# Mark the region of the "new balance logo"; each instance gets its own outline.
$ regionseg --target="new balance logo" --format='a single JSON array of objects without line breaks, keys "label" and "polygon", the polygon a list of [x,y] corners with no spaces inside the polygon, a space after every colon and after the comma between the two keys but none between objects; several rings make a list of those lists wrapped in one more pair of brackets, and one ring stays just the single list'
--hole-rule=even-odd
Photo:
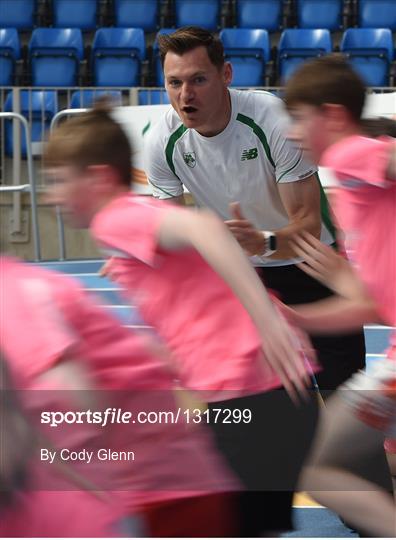
[{"label": "new balance logo", "polygon": [[257,148],[251,148],[251,149],[243,151],[241,157],[241,161],[256,159],[258,156],[258,152]]}]

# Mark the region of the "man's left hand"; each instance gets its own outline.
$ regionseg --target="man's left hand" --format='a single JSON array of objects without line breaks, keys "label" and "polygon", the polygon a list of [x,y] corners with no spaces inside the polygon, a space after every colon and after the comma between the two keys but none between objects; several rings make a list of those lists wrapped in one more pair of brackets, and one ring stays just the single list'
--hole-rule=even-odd
[{"label": "man's left hand", "polygon": [[248,255],[253,255],[262,254],[265,250],[265,240],[262,232],[256,229],[243,215],[239,203],[235,202],[230,204],[230,212],[234,219],[225,221],[225,224],[238,242]]}]

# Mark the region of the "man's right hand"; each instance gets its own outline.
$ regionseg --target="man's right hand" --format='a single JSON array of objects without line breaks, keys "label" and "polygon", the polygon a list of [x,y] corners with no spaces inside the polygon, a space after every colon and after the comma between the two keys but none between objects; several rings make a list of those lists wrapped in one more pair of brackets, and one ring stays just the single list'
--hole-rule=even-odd
[{"label": "man's right hand", "polygon": [[265,241],[262,232],[255,228],[253,224],[248,220],[247,220],[243,214],[239,203],[235,202],[230,204],[230,212],[233,219],[225,221],[225,224],[248,256],[264,253],[265,248]]}]

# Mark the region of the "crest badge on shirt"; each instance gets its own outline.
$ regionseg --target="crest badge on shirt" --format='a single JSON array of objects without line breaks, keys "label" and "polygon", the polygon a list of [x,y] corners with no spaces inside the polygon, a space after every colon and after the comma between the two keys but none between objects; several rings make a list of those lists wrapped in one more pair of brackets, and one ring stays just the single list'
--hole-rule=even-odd
[{"label": "crest badge on shirt", "polygon": [[185,162],[190,168],[194,168],[196,164],[196,157],[195,152],[186,152],[188,153],[184,153],[183,156]]}]

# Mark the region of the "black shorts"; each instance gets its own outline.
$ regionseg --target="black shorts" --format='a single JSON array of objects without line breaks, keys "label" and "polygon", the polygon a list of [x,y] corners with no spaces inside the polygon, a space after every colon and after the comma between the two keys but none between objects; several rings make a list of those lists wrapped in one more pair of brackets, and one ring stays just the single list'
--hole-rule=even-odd
[{"label": "black shorts", "polygon": [[[323,369],[316,377],[320,388],[326,396],[330,393],[357,371],[365,368],[365,356],[366,352],[363,328],[359,331],[345,334],[319,335],[311,336],[311,341],[317,353],[319,361]],[[275,267],[265,267],[256,268],[259,276],[267,288],[273,290],[286,305],[295,305],[314,302],[332,296],[332,291],[293,265]]]},{"label": "black shorts", "polygon": [[218,448],[234,472],[242,482],[246,490],[242,495],[241,500],[243,514],[241,536],[259,536],[262,531],[275,531],[288,530],[292,528],[291,516],[293,495],[302,465],[311,445],[318,417],[318,405],[316,396],[312,395],[307,402],[298,406],[294,405],[283,388],[265,393],[209,404],[212,421],[215,417],[214,409],[250,409],[252,419],[251,423],[210,423]]}]

